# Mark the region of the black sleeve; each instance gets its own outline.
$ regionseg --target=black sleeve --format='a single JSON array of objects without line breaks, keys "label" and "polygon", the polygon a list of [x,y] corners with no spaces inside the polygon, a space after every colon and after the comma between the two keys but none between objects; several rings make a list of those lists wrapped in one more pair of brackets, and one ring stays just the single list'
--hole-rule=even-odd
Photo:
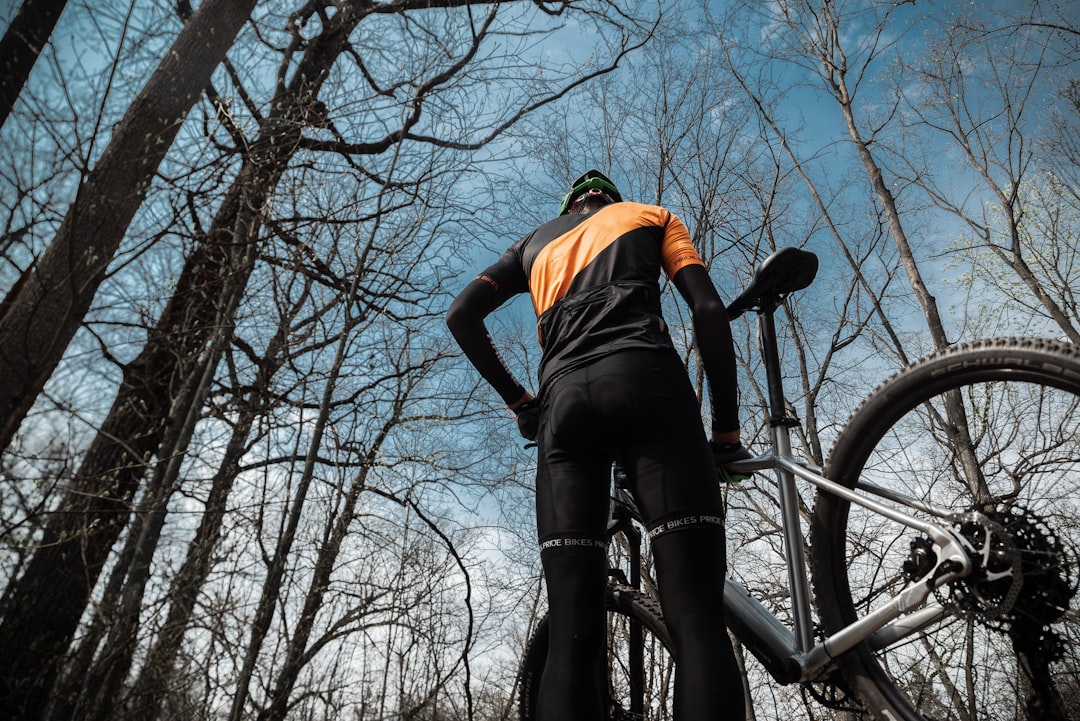
[{"label": "black sleeve", "polygon": [[500,356],[487,330],[484,319],[507,300],[523,290],[521,279],[513,272],[507,272],[505,255],[500,261],[469,283],[453,301],[447,313],[446,322],[453,336],[467,357],[481,375],[495,390],[507,404],[515,403],[526,393],[526,389],[513,377]]},{"label": "black sleeve", "polygon": [[678,271],[672,280],[677,289],[691,308],[695,336],[708,382],[712,414],[712,431],[717,432],[739,430],[739,416],[736,363],[729,319],[724,304],[704,267],[697,265],[688,265]]}]

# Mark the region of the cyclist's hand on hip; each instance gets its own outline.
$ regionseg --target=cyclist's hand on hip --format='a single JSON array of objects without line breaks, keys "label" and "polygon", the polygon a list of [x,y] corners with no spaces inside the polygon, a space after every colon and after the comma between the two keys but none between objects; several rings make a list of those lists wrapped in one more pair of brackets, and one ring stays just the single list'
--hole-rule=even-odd
[{"label": "cyclist's hand on hip", "polygon": [[515,414],[519,432],[522,437],[530,441],[536,441],[538,433],[540,417],[540,409],[538,401],[531,396],[511,409]]}]

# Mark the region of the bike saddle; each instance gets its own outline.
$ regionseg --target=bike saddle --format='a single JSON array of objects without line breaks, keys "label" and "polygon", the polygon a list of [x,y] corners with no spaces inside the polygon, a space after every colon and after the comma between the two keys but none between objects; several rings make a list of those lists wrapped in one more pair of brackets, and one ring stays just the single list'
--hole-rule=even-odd
[{"label": "bike saddle", "polygon": [[749,284],[732,302],[727,308],[729,318],[733,320],[748,310],[773,310],[778,307],[786,295],[809,286],[815,278],[818,268],[818,259],[814,253],[792,247],[776,250],[764,260],[754,274]]}]

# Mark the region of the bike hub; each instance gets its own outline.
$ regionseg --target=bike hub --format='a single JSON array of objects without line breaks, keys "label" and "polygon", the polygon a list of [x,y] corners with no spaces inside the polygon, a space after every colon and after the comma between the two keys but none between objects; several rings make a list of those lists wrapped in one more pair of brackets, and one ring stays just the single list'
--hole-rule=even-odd
[{"label": "bike hub", "polygon": [[[975,620],[1010,636],[1017,648],[1030,658],[1033,653],[1047,663],[1060,659],[1064,644],[1050,626],[1062,618],[1078,588],[1075,567],[1077,558],[1076,549],[1066,547],[1043,519],[1028,510],[1014,507],[975,510],[952,517],[953,529],[963,540],[972,562],[972,573],[935,589],[939,601],[956,615]],[[933,541],[928,536],[911,540],[911,550],[901,569],[911,583],[924,578],[937,566],[938,558]]]}]

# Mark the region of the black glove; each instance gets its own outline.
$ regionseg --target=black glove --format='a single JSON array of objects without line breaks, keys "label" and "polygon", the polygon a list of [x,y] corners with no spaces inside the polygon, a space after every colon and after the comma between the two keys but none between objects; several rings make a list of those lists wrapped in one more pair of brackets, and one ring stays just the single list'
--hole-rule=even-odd
[{"label": "black glove", "polygon": [[729,473],[725,468],[730,464],[736,461],[752,458],[753,454],[738,442],[734,443],[721,443],[710,442],[710,447],[712,451],[714,462],[719,476],[722,481],[731,483],[738,482],[750,477],[750,474],[739,474]]},{"label": "black glove", "polygon": [[519,432],[522,437],[530,441],[536,441],[538,433],[540,418],[540,409],[538,401],[534,398],[523,403],[514,410]]}]

